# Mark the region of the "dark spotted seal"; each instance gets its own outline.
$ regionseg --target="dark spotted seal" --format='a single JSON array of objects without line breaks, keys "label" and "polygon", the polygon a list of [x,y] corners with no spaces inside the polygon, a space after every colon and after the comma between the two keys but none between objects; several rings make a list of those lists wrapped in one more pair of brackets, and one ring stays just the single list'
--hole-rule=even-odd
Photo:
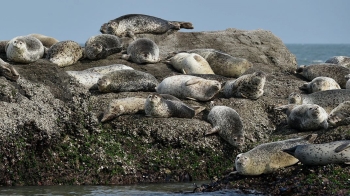
[{"label": "dark spotted seal", "polygon": [[122,58],[126,60],[130,60],[136,63],[142,64],[147,63],[156,63],[160,61],[159,54],[159,47],[152,40],[145,38],[141,38],[134,41],[129,45],[127,49],[127,54],[122,55]]},{"label": "dark spotted seal", "polygon": [[6,55],[9,61],[11,61],[21,63],[30,63],[34,62],[43,57],[44,53],[44,47],[42,43],[37,38],[30,36],[19,36],[10,40],[5,47],[6,53]]},{"label": "dark spotted seal", "polygon": [[98,35],[90,37],[86,42],[85,45],[85,57],[86,57],[92,60],[101,59],[105,58],[110,55],[116,53],[118,53],[122,51],[122,43],[119,37],[118,37],[114,35],[105,34],[101,34],[103,35]]},{"label": "dark spotted seal", "polygon": [[69,40],[65,41],[62,41],[58,42],[51,47],[49,49],[47,53],[46,59],[47,59],[51,62],[56,64],[60,67],[63,67],[68,66],[74,64],[80,59],[83,57],[83,49],[77,42]]}]

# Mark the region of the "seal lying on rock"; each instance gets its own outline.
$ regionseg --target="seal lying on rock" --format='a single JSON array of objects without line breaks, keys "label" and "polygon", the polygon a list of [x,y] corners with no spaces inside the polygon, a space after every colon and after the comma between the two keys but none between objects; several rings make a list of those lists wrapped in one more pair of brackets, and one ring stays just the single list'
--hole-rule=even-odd
[{"label": "seal lying on rock", "polygon": [[294,147],[288,149],[284,149],[283,151],[292,155],[298,159],[302,164],[307,165],[318,165],[337,164],[341,163],[350,164],[350,140],[344,140],[338,141],[328,143],[318,144],[297,145]]},{"label": "seal lying on rock", "polygon": [[115,71],[129,69],[129,70],[133,70],[134,69],[130,67],[122,64],[114,64],[112,65],[96,67],[91,68],[80,71],[66,71],[66,73],[75,79],[81,84],[86,87],[86,88],[91,90],[94,89],[98,89],[97,84],[98,80],[107,74]]},{"label": "seal lying on rock", "polygon": [[152,75],[148,73],[135,70],[118,70],[120,71],[115,71],[107,74],[98,80],[97,85],[100,92],[105,92],[103,93],[112,92],[121,92],[144,91],[155,91],[155,87],[159,84],[156,78]]},{"label": "seal lying on rock", "polygon": [[169,63],[178,71],[184,74],[214,74],[214,73],[209,64],[203,57],[197,54],[193,53],[178,53],[173,57],[169,59]]},{"label": "seal lying on rock", "polygon": [[346,68],[346,67],[334,64],[315,64],[317,65],[301,66],[295,71],[305,77],[306,79],[310,81],[317,77],[323,76],[332,78],[339,84],[341,88],[346,88],[346,84],[347,80],[344,75],[350,74],[350,69]]},{"label": "seal lying on rock", "polygon": [[315,104],[302,104],[304,105],[288,104],[290,105],[286,105],[275,108],[276,110],[283,111],[287,116],[287,122],[289,126],[298,130],[303,131],[309,131],[321,129],[326,129],[328,128],[328,124],[327,120],[328,116],[327,112],[321,107]]},{"label": "seal lying on rock", "polygon": [[146,63],[156,63],[160,61],[159,54],[159,48],[152,40],[145,38],[141,38],[134,41],[128,46],[127,50],[127,54],[122,55],[122,59],[129,60],[133,61],[133,62],[141,64]]},{"label": "seal lying on rock", "polygon": [[168,32],[172,30],[179,30],[182,28],[189,29],[193,29],[193,25],[189,22],[185,22],[169,21],[159,18],[153,16],[138,14],[127,14],[129,15],[124,15],[108,22],[106,30],[105,23],[101,27],[101,33],[112,34],[121,37],[128,37],[135,38],[135,34],[163,34]]},{"label": "seal lying on rock", "polygon": [[170,94],[176,97],[183,99],[187,98],[188,99],[196,100],[201,101],[207,101],[214,97],[221,89],[221,83],[215,80],[207,80],[199,77],[187,75],[176,75],[165,78],[156,88],[156,91],[161,94]]},{"label": "seal lying on rock", "polygon": [[257,99],[261,96],[263,95],[264,91],[263,89],[266,81],[266,75],[263,71],[259,71],[251,74],[247,74],[240,77],[234,80],[227,81],[224,86],[222,91],[227,98],[234,97],[252,99]]},{"label": "seal lying on rock", "polygon": [[109,120],[111,120],[117,117],[118,116],[126,114],[135,114],[139,112],[144,111],[144,108],[146,100],[145,98],[133,97],[126,97],[128,98],[116,99],[115,99],[110,102],[108,107],[103,114],[103,116],[101,120],[101,122],[105,122]]},{"label": "seal lying on rock", "polygon": [[259,145],[247,152],[237,155],[235,162],[236,173],[243,175],[259,175],[265,173],[270,173],[280,168],[286,167],[294,164],[298,162],[298,159],[281,150],[289,148],[299,145],[308,144],[313,143],[317,136],[317,134],[312,134],[299,138],[267,143]]},{"label": "seal lying on rock", "polygon": [[121,52],[122,50],[122,44],[120,38],[114,35],[104,34],[100,35],[98,35],[90,37],[85,43],[85,57],[92,60],[98,59],[102,59],[112,54]]},{"label": "seal lying on rock", "polygon": [[5,47],[6,53],[6,55],[9,61],[11,61],[19,63],[30,63],[34,62],[43,57],[44,53],[44,47],[42,43],[37,38],[30,36],[19,36],[10,40]]},{"label": "seal lying on rock", "polygon": [[49,48],[56,43],[60,41],[56,39],[55,38],[40,34],[30,34],[27,36],[31,36],[36,38],[41,41],[44,47]]},{"label": "seal lying on rock", "polygon": [[299,88],[300,90],[304,90],[308,92],[309,93],[334,89],[341,89],[339,85],[334,79],[327,77],[315,77],[311,82],[305,83],[300,87]]},{"label": "seal lying on rock", "polygon": [[325,63],[328,63],[340,65],[348,68],[350,67],[350,57],[346,56],[335,56],[331,58],[326,60]]},{"label": "seal lying on rock", "polygon": [[65,41],[62,41],[58,42],[48,49],[47,55],[46,58],[47,59],[51,62],[56,64],[60,67],[68,66],[74,64],[80,59],[83,57],[83,49],[77,42],[69,40]]},{"label": "seal lying on rock", "polygon": [[349,125],[350,123],[350,101],[346,101],[341,103],[331,111],[328,117],[328,123],[332,126],[334,127],[344,125]]},{"label": "seal lying on rock", "polygon": [[243,124],[239,115],[235,110],[229,107],[225,106],[214,106],[210,111],[207,118],[210,123],[212,124],[213,128],[209,131],[204,134],[207,135],[215,133],[218,133],[221,137],[232,145],[236,147],[241,147],[244,143],[244,135]]},{"label": "seal lying on rock", "polygon": [[234,57],[221,51],[220,51],[213,49],[194,49],[186,52],[190,53],[194,53],[198,54],[204,58],[209,64],[211,68],[214,72],[215,74],[224,76],[229,77],[237,78],[241,76],[247,70],[253,66],[253,64],[247,60],[246,59]]},{"label": "seal lying on rock", "polygon": [[13,81],[17,81],[19,78],[19,74],[15,68],[11,65],[10,64],[5,62],[0,58],[0,75],[3,76],[8,79]]}]

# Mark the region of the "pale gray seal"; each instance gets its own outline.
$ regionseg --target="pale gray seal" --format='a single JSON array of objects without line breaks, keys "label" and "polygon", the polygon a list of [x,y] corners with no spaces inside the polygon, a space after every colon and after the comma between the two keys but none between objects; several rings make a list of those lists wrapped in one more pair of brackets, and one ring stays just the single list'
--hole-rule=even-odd
[{"label": "pale gray seal", "polygon": [[49,48],[56,43],[60,41],[55,38],[40,34],[30,34],[27,36],[31,36],[36,38],[40,40],[42,43],[44,47]]},{"label": "pale gray seal", "polygon": [[346,88],[346,84],[347,80],[344,76],[350,74],[350,69],[346,68],[346,67],[334,64],[317,64],[315,65],[301,66],[295,71],[300,74],[308,80],[310,81],[317,77],[323,76],[332,78],[339,84],[341,88]]},{"label": "pale gray seal", "polygon": [[165,78],[156,88],[156,91],[161,94],[170,94],[181,99],[189,99],[201,101],[207,101],[214,97],[221,89],[221,83],[215,80],[207,80],[199,77],[188,75],[176,75]]},{"label": "pale gray seal", "polygon": [[263,95],[264,91],[264,87],[266,80],[266,75],[263,71],[258,71],[251,74],[249,74],[243,75],[238,78],[234,80],[227,81],[224,86],[222,91],[227,98],[233,97],[242,98],[253,99],[257,99]]},{"label": "pale gray seal", "polygon": [[109,104],[108,108],[104,111],[103,116],[101,120],[101,122],[105,122],[109,120],[111,120],[121,115],[130,114],[134,114],[145,111],[144,110],[145,102],[146,102],[146,98],[132,97],[126,97],[128,98],[114,99],[109,103]]},{"label": "pale gray seal", "polygon": [[225,106],[216,106],[212,107],[208,115],[207,120],[212,124],[213,128],[209,131],[204,134],[207,135],[215,133],[218,133],[220,136],[222,138],[232,145],[236,147],[240,147],[245,144],[244,143],[244,131],[243,124],[239,115],[235,110],[229,107]]},{"label": "pale gray seal", "polygon": [[66,71],[66,73],[72,77],[88,89],[92,90],[94,89],[98,89],[97,84],[98,80],[107,74],[115,71],[128,69],[132,70],[134,69],[130,67],[122,64],[114,64],[112,65],[96,67],[91,68],[80,71]]},{"label": "pale gray seal", "polygon": [[48,50],[46,58],[51,62],[56,64],[60,67],[68,66],[74,64],[80,59],[83,57],[83,48],[76,42],[71,40],[67,40],[65,41],[61,41],[56,43],[52,46]]},{"label": "pale gray seal", "polygon": [[18,80],[20,76],[16,69],[11,65],[8,63],[7,63],[0,58],[0,75],[3,76],[8,79],[13,81],[17,81]]},{"label": "pale gray seal", "polygon": [[304,90],[308,92],[309,93],[334,89],[341,89],[339,85],[334,79],[327,77],[316,77],[310,82],[305,83],[301,86],[299,88],[300,90]]},{"label": "pale gray seal", "polygon": [[328,143],[316,144],[297,145],[291,148],[285,149],[283,151],[292,155],[298,159],[302,164],[307,165],[318,165],[337,164],[341,163],[350,164],[350,140],[342,140],[340,141],[336,141]]},{"label": "pale gray seal", "polygon": [[186,52],[190,53],[194,53],[198,54],[204,58],[209,64],[211,68],[214,72],[215,74],[224,76],[229,77],[238,78],[250,68],[254,65],[253,64],[247,60],[243,58],[234,57],[221,51],[220,51],[213,49],[194,49]]},{"label": "pale gray seal", "polygon": [[294,92],[290,94],[288,98],[289,104],[316,104],[322,107],[328,112],[329,112],[341,103],[348,100],[350,101],[350,89],[332,89],[334,90],[321,91],[309,94],[302,94]]},{"label": "pale gray seal", "polygon": [[350,123],[350,101],[346,101],[341,103],[330,112],[328,118],[328,122],[331,126],[335,127],[343,125],[349,125]]},{"label": "pale gray seal", "polygon": [[294,128],[300,131],[310,131],[322,129],[327,129],[328,127],[328,121],[327,123],[328,116],[327,112],[321,107],[315,104],[304,104],[300,105],[292,104],[288,104],[290,105],[279,106],[281,107],[277,107],[274,109],[284,112],[287,116],[287,121],[288,125],[292,128]]},{"label": "pale gray seal", "polygon": [[298,162],[298,159],[281,150],[289,148],[299,145],[313,143],[317,136],[317,134],[312,134],[300,138],[284,140],[280,141],[262,144],[259,145],[247,152],[237,155],[235,162],[235,168],[237,173],[244,175],[259,175],[265,173],[270,173],[277,170],[277,169],[286,167],[294,164]]},{"label": "pale gray seal", "polygon": [[9,41],[5,47],[6,53],[6,55],[9,61],[11,61],[19,63],[30,63],[34,62],[43,57],[44,53],[44,47],[42,43],[37,38],[30,36],[17,36]]},{"label": "pale gray seal", "polygon": [[179,53],[169,59],[169,63],[178,71],[184,74],[214,74],[214,73],[209,64],[203,57],[197,54],[193,53]]},{"label": "pale gray seal", "polygon": [[154,93],[148,96],[144,105],[146,116],[157,117],[170,118],[168,117],[189,118],[193,118],[196,114],[195,110],[184,103],[182,101],[168,100],[164,98],[159,94],[155,93]]},{"label": "pale gray seal", "polygon": [[340,65],[345,67],[350,68],[350,57],[346,56],[335,56],[331,58],[326,60],[325,63],[328,63]]},{"label": "pale gray seal", "polygon": [[6,53],[6,48],[5,50],[7,43],[10,41],[8,40],[1,40],[0,43],[0,53]]},{"label": "pale gray seal", "polygon": [[156,78],[152,75],[148,73],[135,70],[118,70],[120,71],[115,71],[107,74],[100,78],[97,83],[99,91],[104,93],[111,92],[121,92],[142,91],[155,91],[155,87],[159,84]]},{"label": "pale gray seal", "polygon": [[182,28],[189,29],[193,29],[193,25],[189,22],[168,21],[163,19],[152,16],[140,14],[127,14],[129,15],[124,15],[117,18],[109,21],[107,25],[103,24],[100,29],[101,33],[106,33],[115,35],[121,37],[128,37],[135,38],[135,34],[163,34],[175,30],[179,30]]},{"label": "pale gray seal", "polygon": [[147,63],[156,63],[160,61],[159,54],[159,47],[152,40],[145,38],[141,38],[134,41],[128,46],[127,50],[127,54],[122,55],[122,58],[126,60],[130,60],[136,63],[142,64]]},{"label": "pale gray seal", "polygon": [[102,35],[91,36],[85,43],[85,57],[92,60],[98,59],[102,59],[112,54],[121,52],[122,50],[122,42],[118,36],[106,34],[102,34]]}]

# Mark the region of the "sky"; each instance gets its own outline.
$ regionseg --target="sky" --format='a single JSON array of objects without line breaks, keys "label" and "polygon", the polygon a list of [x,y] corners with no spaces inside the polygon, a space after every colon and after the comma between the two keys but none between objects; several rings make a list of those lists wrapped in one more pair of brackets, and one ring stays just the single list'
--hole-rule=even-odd
[{"label": "sky", "polygon": [[71,40],[84,44],[89,37],[100,34],[99,29],[102,24],[126,14],[145,14],[171,21],[183,21],[192,22],[194,30],[179,30],[185,32],[195,32],[224,30],[228,28],[234,28],[242,30],[249,30],[262,29],[270,31],[286,44],[293,43],[343,43],[350,44],[350,0],[5,0],[1,2],[0,40],[9,40],[17,36],[38,33],[53,37],[61,41],[66,40]]}]

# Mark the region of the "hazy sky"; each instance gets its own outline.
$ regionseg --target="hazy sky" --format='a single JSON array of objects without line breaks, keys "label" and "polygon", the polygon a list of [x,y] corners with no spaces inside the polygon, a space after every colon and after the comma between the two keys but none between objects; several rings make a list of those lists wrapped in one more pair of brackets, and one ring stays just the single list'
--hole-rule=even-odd
[{"label": "hazy sky", "polygon": [[245,30],[263,29],[271,31],[285,43],[350,43],[350,0],[224,0],[93,0],[3,0],[1,4],[1,17],[0,40],[9,40],[16,36],[38,33],[54,37],[60,40],[73,40],[83,44],[91,36],[100,34],[99,29],[102,24],[125,14],[146,14],[173,21],[185,21],[192,22],[194,26],[193,31],[203,31],[224,30],[228,28],[235,28]]}]

